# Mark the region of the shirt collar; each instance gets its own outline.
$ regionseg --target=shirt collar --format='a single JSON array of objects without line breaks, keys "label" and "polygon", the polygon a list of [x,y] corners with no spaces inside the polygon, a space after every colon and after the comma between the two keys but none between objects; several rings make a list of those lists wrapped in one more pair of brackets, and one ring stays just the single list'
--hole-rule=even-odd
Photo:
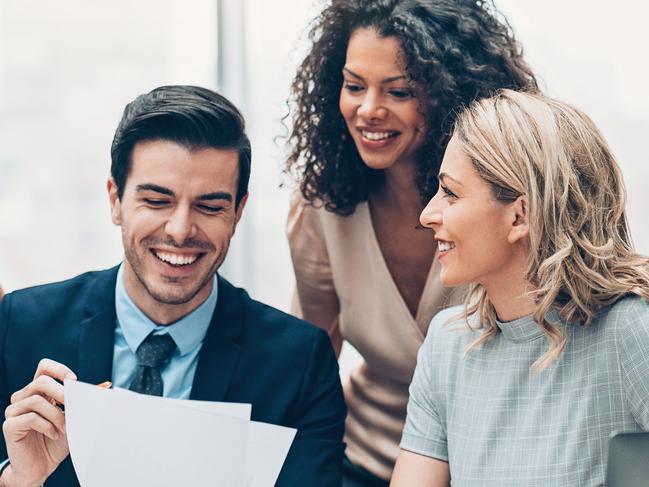
[{"label": "shirt collar", "polygon": [[[497,321],[497,325],[505,337],[509,340],[516,343],[521,343],[534,340],[540,337],[544,336],[544,332],[540,325],[534,320],[532,315],[528,315],[515,320],[506,322]],[[556,310],[552,309],[545,315],[548,321],[555,325],[563,326],[565,325],[561,319],[559,314]]]},{"label": "shirt collar", "polygon": [[215,309],[218,295],[218,282],[215,274],[211,293],[206,300],[189,314],[172,324],[163,326],[158,325],[148,318],[135,304],[128,295],[124,284],[122,263],[119,268],[116,281],[115,298],[115,305],[118,324],[131,351],[135,354],[142,341],[152,332],[167,332],[174,340],[182,356],[187,354],[202,342],[209,326]]}]

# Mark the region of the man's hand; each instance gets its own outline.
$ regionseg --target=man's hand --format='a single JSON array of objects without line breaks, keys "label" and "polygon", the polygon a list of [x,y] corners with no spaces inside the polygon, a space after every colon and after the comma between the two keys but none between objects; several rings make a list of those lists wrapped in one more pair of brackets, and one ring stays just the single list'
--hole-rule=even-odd
[{"label": "man's hand", "polygon": [[76,379],[75,375],[67,366],[48,359],[43,359],[39,364],[32,382],[12,395],[11,404],[5,411],[6,420],[3,425],[3,429],[10,465],[3,473],[0,482],[0,486],[25,487],[40,486],[67,456],[69,451],[65,427],[65,416],[58,404],[64,404],[64,388],[60,381],[66,378]]}]

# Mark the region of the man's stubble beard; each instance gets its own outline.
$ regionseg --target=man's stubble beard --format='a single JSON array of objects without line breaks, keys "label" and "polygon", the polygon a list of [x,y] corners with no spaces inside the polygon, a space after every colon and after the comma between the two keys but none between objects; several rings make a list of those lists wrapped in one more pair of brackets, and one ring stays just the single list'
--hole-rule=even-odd
[{"label": "man's stubble beard", "polygon": [[[229,240],[218,256],[215,262],[200,280],[197,286],[184,295],[180,296],[169,296],[156,292],[146,281],[143,269],[143,261],[136,251],[132,251],[132,249],[127,243],[124,226],[122,226],[123,245],[125,254],[125,259],[128,263],[137,279],[150,297],[160,304],[169,305],[182,305],[189,302],[210,282],[225,259],[229,246]],[[174,281],[181,282],[181,279],[165,278],[172,285]],[[145,257],[149,250],[145,246],[142,250]],[[153,254],[150,258],[157,258]],[[200,259],[208,257],[206,255]]]}]

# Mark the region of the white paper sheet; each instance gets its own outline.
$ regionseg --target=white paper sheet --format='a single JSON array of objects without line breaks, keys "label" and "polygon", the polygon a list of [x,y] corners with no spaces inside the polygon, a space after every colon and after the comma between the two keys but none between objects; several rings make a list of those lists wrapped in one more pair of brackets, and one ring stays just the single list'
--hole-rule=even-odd
[{"label": "white paper sheet", "polygon": [[251,409],[250,404],[241,404],[178,400],[147,396],[120,389],[110,390],[74,381],[65,381],[66,420],[68,440],[74,467],[82,487],[140,487],[149,485],[159,487],[184,485],[199,486],[215,485],[257,487],[273,487],[296,432],[294,429],[249,421]]},{"label": "white paper sheet", "polygon": [[250,425],[248,440],[247,462],[245,471],[244,482],[245,487],[269,487],[274,485],[291,445],[297,430],[290,428],[259,422],[252,421]]}]

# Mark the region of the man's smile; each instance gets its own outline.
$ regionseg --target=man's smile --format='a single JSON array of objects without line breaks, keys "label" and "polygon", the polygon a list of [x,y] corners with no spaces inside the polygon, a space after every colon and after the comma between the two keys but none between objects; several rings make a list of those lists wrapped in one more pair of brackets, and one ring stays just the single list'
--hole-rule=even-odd
[{"label": "man's smile", "polygon": [[155,249],[151,249],[151,252],[156,258],[165,263],[177,267],[181,267],[193,264],[194,263],[205,255],[205,253],[200,253],[196,252],[192,253],[177,253]]}]

